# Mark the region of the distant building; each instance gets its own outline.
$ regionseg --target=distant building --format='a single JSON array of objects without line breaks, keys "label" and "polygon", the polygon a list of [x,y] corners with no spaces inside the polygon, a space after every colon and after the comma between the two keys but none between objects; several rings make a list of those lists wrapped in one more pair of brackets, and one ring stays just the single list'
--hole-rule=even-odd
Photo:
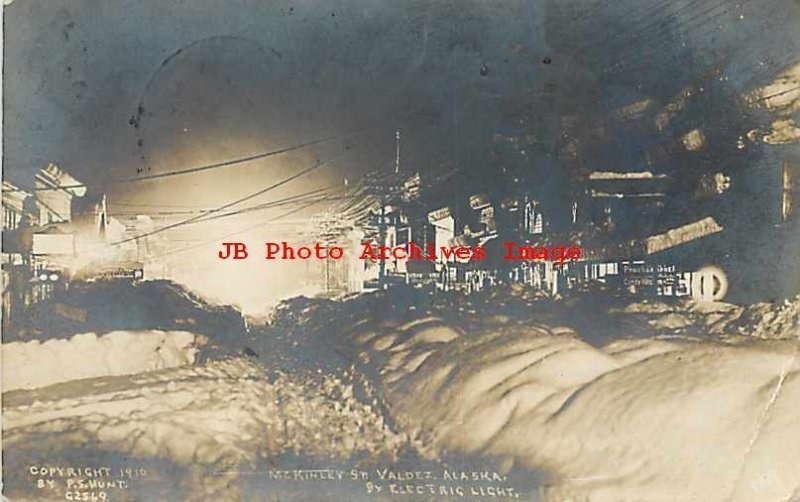
[{"label": "distant building", "polygon": [[0,286],[2,290],[2,322],[5,330],[17,316],[19,309],[26,304],[27,286],[30,280],[29,255],[22,244],[22,234],[19,230],[20,226],[28,224],[32,216],[26,209],[31,209],[31,194],[4,180],[2,186],[2,205],[3,215],[2,226],[3,236],[2,259],[2,271],[0,275]]},{"label": "distant building", "polygon": [[64,223],[72,220],[72,200],[76,197],[84,197],[87,187],[52,163],[45,168],[39,171],[35,178],[35,192],[37,205],[39,209],[39,219],[38,224],[42,226],[54,223]]},{"label": "distant building", "polygon": [[[109,243],[123,241],[127,235],[125,225],[108,216],[105,196],[87,197],[86,186],[56,165],[50,164],[35,175],[33,194],[23,191],[8,182],[3,182],[3,238],[2,261],[3,324],[6,329],[21,320],[27,306],[48,298],[57,291],[68,289],[70,280],[79,277],[83,279],[99,276],[104,268],[135,269],[136,243],[132,242],[131,246],[109,246]],[[119,265],[132,261],[131,265]]]},{"label": "distant building", "polygon": [[23,215],[25,211],[25,203],[31,196],[31,194],[15,186],[8,182],[2,181],[2,208],[3,212],[2,231],[14,230],[19,227],[22,221]]}]

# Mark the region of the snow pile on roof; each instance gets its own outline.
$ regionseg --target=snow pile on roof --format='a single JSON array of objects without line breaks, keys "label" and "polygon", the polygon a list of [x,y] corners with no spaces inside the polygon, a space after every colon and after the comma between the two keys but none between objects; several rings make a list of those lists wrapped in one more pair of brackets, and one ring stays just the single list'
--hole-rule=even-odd
[{"label": "snow pile on roof", "polygon": [[3,391],[37,388],[71,380],[112,375],[124,375],[184,365],[193,363],[196,356],[195,335],[184,331],[115,331],[99,336],[94,333],[87,333],[75,335],[68,339],[52,339],[42,343],[37,341],[6,343],[2,345],[3,367]]}]

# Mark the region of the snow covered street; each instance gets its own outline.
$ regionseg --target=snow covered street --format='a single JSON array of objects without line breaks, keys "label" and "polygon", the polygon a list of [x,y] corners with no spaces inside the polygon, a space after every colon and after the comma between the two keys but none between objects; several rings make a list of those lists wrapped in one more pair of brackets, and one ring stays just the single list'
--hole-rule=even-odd
[{"label": "snow covered street", "polygon": [[[245,359],[233,359],[202,366],[188,366],[138,374],[132,377],[118,376],[72,381],[32,391],[12,391],[4,395],[4,456],[8,472],[19,470],[23,480],[27,475],[28,465],[92,458],[91,451],[81,451],[84,444],[91,444],[98,450],[117,454],[115,461],[122,464],[127,457],[152,466],[148,461],[165,462],[159,470],[165,483],[161,496],[166,500],[239,500],[242,496],[241,472],[263,468],[280,455],[295,454],[341,462],[351,458],[368,456],[392,461],[407,441],[406,437],[393,433],[376,410],[354,398],[352,385],[329,375],[303,379],[285,375],[267,376],[261,367]],[[22,495],[29,491],[19,479],[8,486],[9,494]],[[112,500],[138,500],[133,491],[116,493]],[[190,473],[183,483],[170,483],[170,473]],[[54,490],[36,495],[63,501],[62,494]]]},{"label": "snow covered street", "polygon": [[[69,339],[6,344],[6,359],[22,369],[22,361],[48,356],[56,367],[88,344],[99,359],[128,353],[128,370],[110,374],[98,366],[55,372],[49,379],[18,373],[16,386],[3,394],[5,467],[20,474],[7,487],[8,494],[64,500],[57,488],[32,489],[31,466],[68,465],[102,454],[121,467],[132,461],[149,468],[148,489],[166,499],[242,500],[275,486],[266,473],[280,480],[280,468],[343,469],[324,471],[338,491],[322,487],[319,500],[415,498],[428,491],[460,498],[440,477],[433,485],[407,483],[390,494],[369,492],[371,484],[338,485],[334,478],[353,468],[371,470],[373,478],[401,465],[428,463],[432,472],[479,460],[495,467],[484,475],[509,478],[509,483],[490,492],[551,501],[790,501],[800,496],[800,363],[797,338],[789,337],[797,311],[793,303],[771,308],[623,302],[580,320],[573,316],[581,301],[544,299],[528,291],[517,290],[464,299],[436,300],[428,304],[386,295],[364,295],[343,301],[294,298],[277,309],[270,325],[233,338],[153,330],[74,336]],[[114,489],[111,500],[135,500],[133,489]],[[629,330],[613,339],[596,333]],[[491,307],[493,317],[478,314]],[[465,468],[467,478],[479,470]],[[116,348],[103,356],[104,346]]]}]

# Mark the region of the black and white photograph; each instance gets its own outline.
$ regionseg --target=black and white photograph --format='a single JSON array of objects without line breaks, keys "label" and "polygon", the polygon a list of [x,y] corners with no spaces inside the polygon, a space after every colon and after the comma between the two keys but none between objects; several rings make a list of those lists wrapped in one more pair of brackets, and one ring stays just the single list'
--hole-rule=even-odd
[{"label": "black and white photograph", "polygon": [[800,502],[800,1],[783,0],[3,0],[2,9],[2,501],[537,502]]}]

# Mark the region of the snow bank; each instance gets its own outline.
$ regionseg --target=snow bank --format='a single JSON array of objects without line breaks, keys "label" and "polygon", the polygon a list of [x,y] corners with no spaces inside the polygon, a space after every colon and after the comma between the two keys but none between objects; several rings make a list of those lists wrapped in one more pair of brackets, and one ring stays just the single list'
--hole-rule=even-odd
[{"label": "snow bank", "polygon": [[[147,465],[150,472],[169,476],[172,470],[150,469],[146,459],[162,459],[191,470],[192,476],[176,477],[168,484],[187,490],[189,494],[151,495],[149,482],[142,489],[140,500],[269,500],[285,498],[264,494],[276,488],[266,472],[277,467],[272,462],[282,454],[302,454],[338,463],[353,458],[394,459],[405,448],[406,436],[392,432],[375,406],[361,402],[353,393],[358,376],[350,372],[341,376],[319,375],[299,376],[280,374],[267,377],[265,370],[246,357],[128,376],[110,376],[84,381],[67,382],[44,389],[16,392],[3,397],[4,476],[28,480],[28,447],[37,451],[45,444],[49,462],[55,465],[72,465],[60,455],[75,449],[87,450],[88,465],[102,457],[98,449],[122,453],[126,465]],[[24,482],[19,488],[33,492],[6,494],[15,500],[41,500],[44,492]],[[256,493],[244,493],[239,471],[260,475],[246,479],[255,483]],[[65,500],[63,491],[48,492],[48,500]],[[343,495],[325,500],[355,500]],[[299,468],[312,465],[299,459]]]},{"label": "snow bank", "polygon": [[79,334],[67,339],[52,339],[42,343],[38,341],[6,343],[2,345],[3,375],[3,391],[37,388],[71,380],[94,377],[130,374],[184,365],[193,363],[196,355],[195,335],[184,331],[150,331],[115,331],[99,336],[94,333]]},{"label": "snow bank", "polygon": [[628,304],[623,309],[613,309],[612,312],[628,315],[643,315],[653,329],[663,333],[670,330],[679,332],[688,327],[695,327],[702,334],[720,337],[742,336],[751,338],[772,339],[797,339],[800,325],[800,296],[780,302],[761,302],[744,307],[720,302],[699,302],[688,300],[670,303],[646,301]]},{"label": "snow bank", "polygon": [[797,341],[751,341],[741,347],[707,342],[668,342],[661,340],[625,340],[597,349],[562,331],[558,334],[544,326],[497,326],[463,332],[432,319],[389,328],[361,323],[347,337],[361,349],[361,359],[377,367],[386,388],[388,401],[398,422],[427,436],[433,452],[467,452],[497,457],[506,464],[548,471],[552,480],[544,492],[548,500],[637,501],[780,501],[797,495],[800,482],[800,369]]}]

